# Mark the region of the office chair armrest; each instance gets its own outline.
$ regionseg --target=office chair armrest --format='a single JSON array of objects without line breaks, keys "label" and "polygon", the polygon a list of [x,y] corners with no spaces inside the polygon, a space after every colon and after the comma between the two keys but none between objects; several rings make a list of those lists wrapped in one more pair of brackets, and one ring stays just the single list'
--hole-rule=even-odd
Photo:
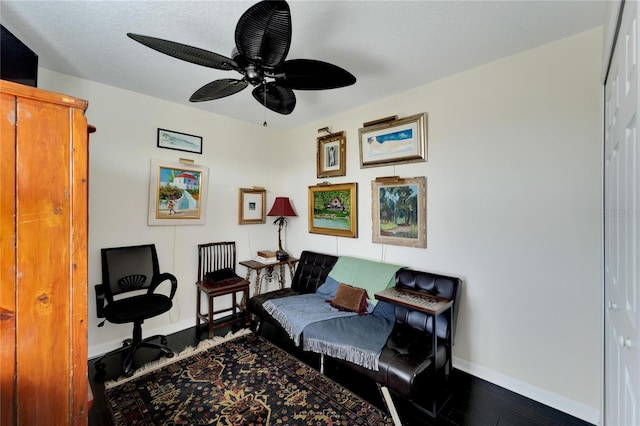
[{"label": "office chair armrest", "polygon": [[94,286],[95,287],[96,299],[96,313],[98,318],[104,318],[104,314],[105,296],[104,284],[99,284]]},{"label": "office chair armrest", "polygon": [[148,289],[148,294],[154,293],[156,288],[163,282],[170,279],[171,285],[170,299],[173,299],[177,289],[177,281],[176,277],[172,274],[168,273],[162,273],[156,276],[155,276],[151,284]]}]

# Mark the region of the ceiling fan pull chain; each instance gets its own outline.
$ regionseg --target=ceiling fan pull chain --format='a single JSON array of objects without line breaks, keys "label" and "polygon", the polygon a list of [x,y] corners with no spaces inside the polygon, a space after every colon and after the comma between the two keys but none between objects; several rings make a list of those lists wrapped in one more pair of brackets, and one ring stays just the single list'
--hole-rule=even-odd
[{"label": "ceiling fan pull chain", "polygon": [[264,89],[264,118],[263,127],[267,127],[268,125],[266,120],[267,106],[266,96],[267,94],[266,81],[263,81]]}]

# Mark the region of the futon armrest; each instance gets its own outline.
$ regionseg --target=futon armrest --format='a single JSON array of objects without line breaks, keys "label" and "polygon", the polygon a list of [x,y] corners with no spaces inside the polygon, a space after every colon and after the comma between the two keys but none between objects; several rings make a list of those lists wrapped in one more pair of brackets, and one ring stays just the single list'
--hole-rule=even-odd
[{"label": "futon armrest", "polygon": [[95,287],[96,299],[96,313],[98,318],[104,318],[104,314],[105,296],[104,284],[99,284],[94,286]]},{"label": "futon armrest", "polygon": [[161,273],[160,275],[154,276],[152,282],[149,287],[147,293],[150,294],[154,293],[157,287],[166,280],[170,280],[171,286],[170,299],[173,299],[177,289],[177,279],[173,274],[169,273]]}]

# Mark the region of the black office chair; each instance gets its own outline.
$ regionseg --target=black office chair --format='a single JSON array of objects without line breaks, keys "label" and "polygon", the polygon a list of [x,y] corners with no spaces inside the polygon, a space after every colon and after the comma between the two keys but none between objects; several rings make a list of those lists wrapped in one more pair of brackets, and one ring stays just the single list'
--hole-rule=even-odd
[{"label": "black office chair", "polygon": [[[145,319],[157,316],[170,310],[172,306],[172,300],[177,289],[177,279],[171,273],[160,273],[155,244],[114,248],[101,249],[103,283],[95,286],[97,301],[97,316],[115,324],[133,323],[133,337],[125,341],[123,346],[100,357],[95,363],[97,371],[104,372],[105,368],[103,361],[106,357],[123,352],[127,352],[123,364],[125,376],[130,377],[133,373],[132,367],[134,355],[139,347],[158,348],[165,357],[173,357],[173,352],[166,344],[166,337],[157,335],[142,339],[142,325]],[[158,286],[168,279],[171,285],[170,296],[155,293]],[[160,344],[150,342],[160,338]],[[129,293],[125,298],[124,293]]]}]

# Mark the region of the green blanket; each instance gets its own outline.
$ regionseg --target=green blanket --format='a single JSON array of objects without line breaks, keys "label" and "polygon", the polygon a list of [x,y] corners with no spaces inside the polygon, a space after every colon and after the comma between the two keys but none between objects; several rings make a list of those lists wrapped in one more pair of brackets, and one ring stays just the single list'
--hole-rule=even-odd
[{"label": "green blanket", "polygon": [[395,273],[404,266],[402,266],[372,261],[346,256],[340,256],[329,274],[333,278],[338,282],[361,288],[366,289],[370,300],[373,304],[378,303],[373,294],[395,285]]}]

